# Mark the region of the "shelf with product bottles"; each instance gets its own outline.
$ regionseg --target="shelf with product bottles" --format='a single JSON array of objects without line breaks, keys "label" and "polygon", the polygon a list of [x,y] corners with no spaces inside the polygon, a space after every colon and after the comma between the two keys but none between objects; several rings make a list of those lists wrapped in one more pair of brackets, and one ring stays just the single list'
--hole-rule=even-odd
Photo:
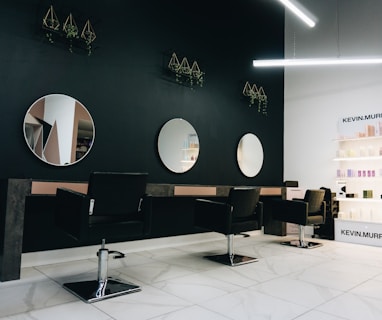
[{"label": "shelf with product bottles", "polygon": [[180,160],[182,168],[183,171],[187,171],[193,167],[197,160],[199,155],[199,143],[198,136],[193,133],[189,133],[185,139],[184,139],[182,148],[180,148],[181,156],[181,160]]},{"label": "shelf with product bottles", "polygon": [[339,205],[338,220],[345,220],[349,221],[382,223],[382,200],[374,198],[372,199],[354,198],[348,199],[350,198],[337,198]]},{"label": "shelf with product bottles", "polygon": [[182,159],[181,162],[186,164],[189,163],[195,163],[197,160],[199,153],[199,142],[198,138],[196,134],[189,134],[185,140],[183,144],[183,148],[181,148],[182,155]]},{"label": "shelf with product bottles", "polygon": [[353,161],[376,160],[382,160],[382,135],[377,136],[373,135],[371,136],[365,136],[354,138],[344,138],[336,139],[335,142],[337,142],[339,146],[336,156],[334,159],[336,161]]},{"label": "shelf with product bottles", "polygon": [[338,146],[334,160],[337,164],[336,183],[336,199],[339,205],[338,217],[335,220],[335,240],[354,243],[370,245],[382,246],[382,233],[380,232],[382,224],[382,113],[373,113],[356,116],[352,116],[339,119],[338,126],[339,138],[334,140]]},{"label": "shelf with product bottles", "polygon": [[335,229],[335,240],[338,241],[354,243],[367,245],[380,246],[382,247],[382,233],[380,232],[382,224],[382,199],[377,198],[375,194],[373,198],[337,198],[339,205],[339,211],[337,217],[334,221]]},{"label": "shelf with product bottles", "polygon": [[382,199],[374,198],[338,198],[337,196],[336,201],[338,201],[339,203],[343,202],[350,203],[373,203],[382,204]]},{"label": "shelf with product bottles", "polygon": [[375,132],[369,132],[370,136],[365,133],[359,133],[357,137],[336,139],[338,146],[337,154],[334,160],[338,162],[336,177],[336,183],[338,187],[337,190],[342,189],[343,191],[341,198],[338,192],[336,200],[339,201],[339,214],[338,219],[343,219],[361,221],[374,221],[382,222],[382,202],[381,198],[382,190],[382,135],[375,135]]},{"label": "shelf with product bottles", "polygon": [[76,151],[76,160],[80,159],[87,153],[90,148],[92,143],[92,139],[90,138],[77,138]]},{"label": "shelf with product bottles", "polygon": [[336,156],[333,160],[339,163],[337,170],[337,179],[358,179],[363,183],[368,181],[362,179],[382,179],[382,135],[375,136],[373,131],[370,136],[367,136],[363,133],[358,133],[359,136],[354,138],[342,138],[334,140],[339,144]]},{"label": "shelf with product bottles", "polygon": [[378,170],[371,168],[367,170],[358,170],[350,168],[342,169],[337,170],[336,186],[337,192],[336,199],[340,204],[340,211],[343,211],[344,203],[351,203],[349,204],[359,203],[363,205],[375,203],[381,206],[381,216],[382,214],[382,180],[381,171],[379,168],[378,175],[374,173]]},{"label": "shelf with product bottles", "polygon": [[183,158],[181,161],[181,163],[188,164],[192,164],[196,162],[197,161],[199,149],[193,148],[188,148],[186,149],[182,149],[182,150],[184,153]]}]

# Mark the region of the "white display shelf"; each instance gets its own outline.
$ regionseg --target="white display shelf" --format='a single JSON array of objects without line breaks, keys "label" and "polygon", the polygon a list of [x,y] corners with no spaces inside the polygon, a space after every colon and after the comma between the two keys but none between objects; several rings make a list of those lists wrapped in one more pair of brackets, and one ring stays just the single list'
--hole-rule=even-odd
[{"label": "white display shelf", "polygon": [[382,160],[382,156],[364,156],[360,157],[338,157],[333,159],[333,161],[363,161],[378,160]]},{"label": "white display shelf", "polygon": [[381,222],[379,221],[360,220],[356,219],[346,218],[337,218],[334,220],[341,222],[346,222],[364,224],[370,224],[375,225],[380,227],[381,226]]},{"label": "white display shelf", "polygon": [[[379,198],[382,193],[382,136],[368,136],[370,137],[339,139],[336,140],[339,146],[336,157],[332,159],[338,163],[336,182],[341,188],[347,187],[345,191],[359,196],[355,198],[335,197],[339,204],[338,219],[335,219],[335,240],[339,241],[377,246],[382,246],[382,199]],[[373,198],[362,198],[364,190],[373,190]]]},{"label": "white display shelf", "polygon": [[382,204],[382,199],[374,198],[336,198],[337,201],[342,202],[352,202],[356,203],[356,202],[360,203],[364,202],[365,203],[378,203]]},{"label": "white display shelf", "polygon": [[[337,155],[333,160],[338,162],[336,178],[335,177],[336,183],[341,182],[346,186],[346,193],[354,193],[359,196],[362,196],[363,190],[373,190],[375,199],[375,201],[378,201],[377,197],[379,197],[382,192],[382,153],[382,135],[377,135],[375,136],[371,136],[359,138],[336,139],[337,142],[341,142],[337,151]],[[349,201],[360,201],[360,198],[355,199],[353,198]],[[370,202],[370,198],[366,200]]]},{"label": "white display shelf", "polygon": [[360,137],[348,138],[344,138],[334,139],[334,142],[343,142],[360,141],[368,141],[382,139],[382,136],[369,136],[367,137]]},{"label": "white display shelf", "polygon": [[382,136],[378,135],[379,136],[373,136],[360,138],[346,139],[341,139],[335,140],[338,144],[338,148],[336,156],[333,161],[347,162],[348,161],[377,161],[382,160]]},{"label": "white display shelf", "polygon": [[[379,116],[377,117],[350,117],[349,123],[339,121],[337,138],[333,140],[337,143],[337,151],[333,160],[337,162],[336,187],[337,200],[339,204],[338,219],[335,219],[335,240],[363,244],[382,246],[382,200],[381,198],[382,192],[382,120]],[[362,198],[366,191],[371,191],[372,198]],[[346,198],[345,194],[354,194],[356,198]]]},{"label": "white display shelf", "polygon": [[349,176],[340,177],[336,177],[335,180],[338,181],[355,181],[364,183],[371,182],[382,182],[382,176],[378,175],[373,177],[361,176],[362,177],[355,176],[347,177]]}]

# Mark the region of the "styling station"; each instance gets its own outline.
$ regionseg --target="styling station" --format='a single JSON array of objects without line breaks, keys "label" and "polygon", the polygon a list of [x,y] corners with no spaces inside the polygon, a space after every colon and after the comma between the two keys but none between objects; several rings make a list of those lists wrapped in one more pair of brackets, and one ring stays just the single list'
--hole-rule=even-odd
[{"label": "styling station", "polygon": [[0,5],[0,79],[0,100],[3,140],[0,174],[0,319],[25,319],[138,320],[191,319],[238,320],[247,319],[283,319],[380,320],[382,316],[382,114],[380,106],[382,87],[381,0],[328,0],[237,0],[232,2],[152,0],[131,1],[3,0]]},{"label": "styling station", "polygon": [[[141,290],[139,286],[108,277],[108,264],[109,254],[114,258],[124,258],[123,252],[107,249],[105,244],[110,243],[192,234],[209,231],[224,233],[228,239],[227,254],[218,260],[233,266],[256,260],[234,254],[233,237],[238,233],[263,229],[264,211],[263,198],[282,197],[282,187],[158,184],[149,182],[149,174],[145,172],[121,172],[95,171],[90,173],[88,181],[57,181],[26,179],[2,179],[1,191],[4,201],[2,228],[3,232],[0,273],[1,282],[20,279],[21,261],[23,253],[96,245],[102,245],[97,253],[98,261],[98,279],[66,283],[64,287],[83,300],[90,303]],[[24,119],[24,137],[27,146],[38,159],[50,166],[65,167],[76,165],[91,153],[95,144],[95,126],[92,116],[83,104],[69,96],[60,94],[52,94],[37,99],[28,109]],[[200,147],[198,134],[192,125],[182,118],[174,118],[167,121],[160,129],[157,139],[157,151],[163,166],[175,174],[183,174],[191,170],[198,162]],[[245,177],[256,177],[263,167],[264,153],[260,139],[254,133],[245,133],[237,144],[237,165]],[[210,209],[203,209],[204,205],[222,203],[216,207],[223,211],[214,217],[209,217]],[[233,220],[223,229],[215,229],[215,225],[225,215]],[[170,62],[175,63],[175,55]]]}]

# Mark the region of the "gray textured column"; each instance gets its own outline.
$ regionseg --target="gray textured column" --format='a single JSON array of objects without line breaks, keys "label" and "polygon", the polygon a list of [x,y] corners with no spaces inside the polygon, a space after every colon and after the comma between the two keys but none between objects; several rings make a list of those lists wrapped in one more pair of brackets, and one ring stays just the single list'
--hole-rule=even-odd
[{"label": "gray textured column", "polygon": [[8,179],[3,181],[2,180],[1,191],[0,234],[1,234],[0,245],[0,281],[7,281],[20,279],[21,261],[23,236],[25,201],[25,197],[31,193],[31,181],[28,179]]}]

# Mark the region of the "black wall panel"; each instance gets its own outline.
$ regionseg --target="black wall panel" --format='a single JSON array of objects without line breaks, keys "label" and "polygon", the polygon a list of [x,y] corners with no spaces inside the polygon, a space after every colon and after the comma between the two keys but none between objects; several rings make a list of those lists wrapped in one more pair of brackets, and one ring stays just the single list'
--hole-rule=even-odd
[{"label": "black wall panel", "polygon": [[[283,177],[283,105],[284,75],[282,70],[254,70],[251,61],[255,58],[282,57],[284,53],[284,11],[276,1],[260,0],[213,1],[209,0],[180,1],[170,0],[113,0],[109,1],[57,0],[5,0],[0,3],[0,86],[1,130],[3,139],[0,177],[47,179],[87,180],[90,171],[149,171],[149,182],[170,183],[280,185]],[[52,93],[63,93],[76,98],[86,106],[95,121],[96,131],[95,143],[90,154],[78,164],[66,167],[53,167],[42,162],[30,152],[23,138],[23,119],[28,108],[37,98]],[[161,126],[172,117],[182,117],[193,125],[199,136],[201,150],[198,161],[192,170],[184,174],[173,174],[162,165],[157,152],[156,141]],[[49,43],[41,29],[42,19],[52,3],[62,24],[71,11],[80,29],[86,20],[90,19],[97,35],[94,51],[90,57],[80,49],[70,53],[65,42]],[[236,162],[236,147],[241,136],[250,131],[260,137],[264,150],[264,165],[258,176],[250,179],[242,175]],[[180,57],[186,56],[190,61],[197,60],[202,71],[206,72],[204,87],[192,89],[175,83],[164,71],[173,50]],[[250,107],[241,94],[245,81],[263,86],[268,97],[269,110],[267,118],[257,112],[256,107]]]}]

